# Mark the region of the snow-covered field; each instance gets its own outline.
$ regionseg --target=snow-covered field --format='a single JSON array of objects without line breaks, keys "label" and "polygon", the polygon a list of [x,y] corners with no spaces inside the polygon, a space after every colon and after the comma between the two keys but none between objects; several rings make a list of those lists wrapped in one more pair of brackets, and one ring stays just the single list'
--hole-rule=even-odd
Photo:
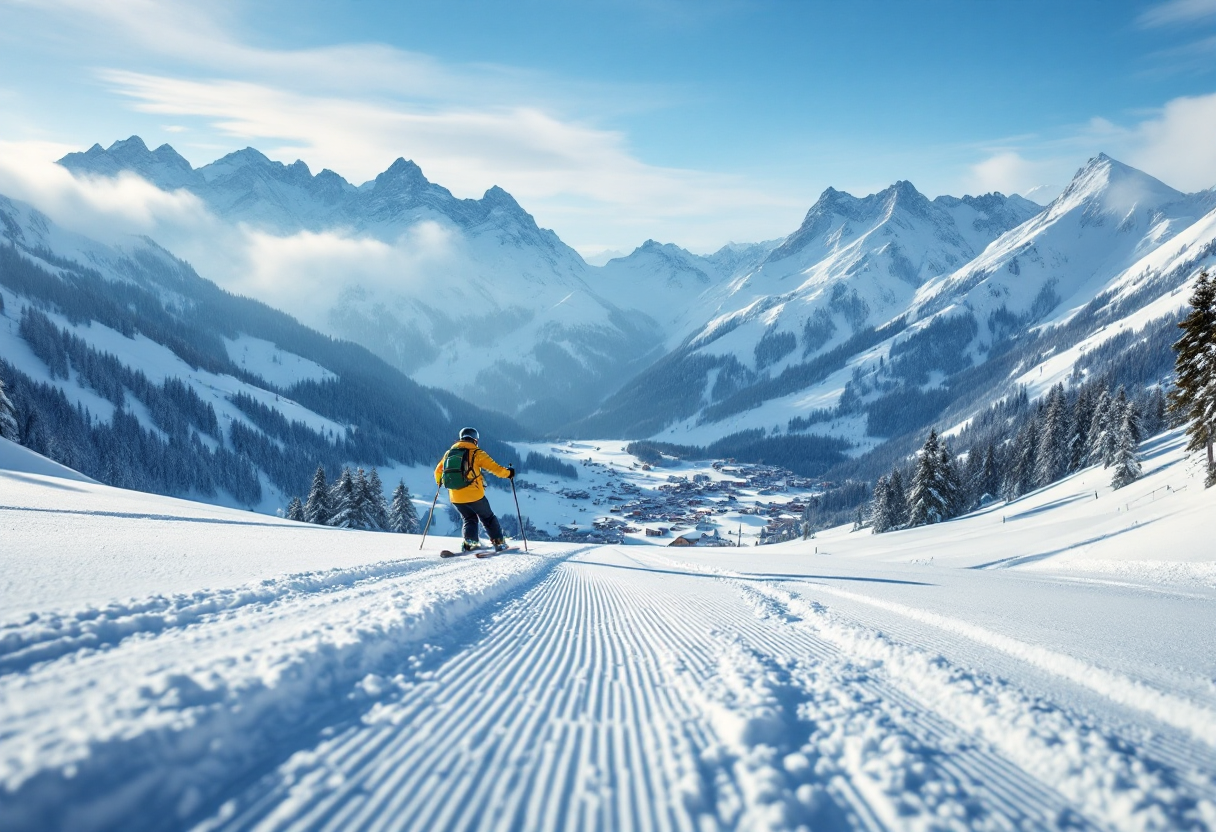
[{"label": "snow-covered field", "polygon": [[1146,446],[1145,479],[1115,493],[1105,471],[1089,469],[1029,496],[944,525],[877,536],[840,528],[793,545],[724,549],[535,545],[529,554],[438,560],[436,538],[420,553],[418,537],[308,527],[235,510],[117,490],[82,479],[8,444],[0,463],[0,826],[18,830],[300,829],[1213,829],[1216,825],[1216,562],[1208,536],[1213,498],[1173,434]]}]

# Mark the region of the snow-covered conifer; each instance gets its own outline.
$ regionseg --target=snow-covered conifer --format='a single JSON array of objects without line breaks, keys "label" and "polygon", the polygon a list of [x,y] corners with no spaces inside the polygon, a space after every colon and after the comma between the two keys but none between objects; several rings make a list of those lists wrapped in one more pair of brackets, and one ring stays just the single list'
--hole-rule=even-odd
[{"label": "snow-covered conifer", "polygon": [[361,521],[360,513],[359,498],[353,473],[349,467],[344,467],[339,477],[330,489],[329,496],[332,512],[328,525],[343,528],[358,528]]},{"label": "snow-covered conifer", "polygon": [[407,487],[402,479],[392,494],[392,501],[388,516],[387,530],[396,533],[417,533],[420,529],[418,517]]},{"label": "snow-covered conifer", "polygon": [[1168,419],[1166,397],[1159,385],[1148,392],[1142,413],[1142,438],[1148,438],[1154,436],[1168,428]]},{"label": "snow-covered conifer", "polygon": [[941,467],[942,451],[935,430],[931,430],[918,458],[908,498],[909,513],[908,526],[917,526],[941,522],[949,518],[951,507],[948,486],[943,480],[943,472]]},{"label": "snow-covered conifer", "polygon": [[814,498],[809,498],[802,512],[800,520],[800,528],[802,539],[806,540],[813,539],[815,529],[813,521],[815,503]]},{"label": "snow-covered conifer", "polygon": [[981,503],[988,499],[994,499],[999,495],[1001,478],[999,466],[994,446],[989,443],[984,452],[979,484],[976,488],[977,495],[976,500],[977,504]]},{"label": "snow-covered conifer", "polygon": [[1067,472],[1069,459],[1068,448],[1069,428],[1067,402],[1062,385],[1056,385],[1050,392],[1040,429],[1036,451],[1034,479],[1035,485],[1040,487],[1052,483],[1059,479]]},{"label": "snow-covered conifer", "polygon": [[940,444],[938,474],[941,485],[941,492],[944,498],[946,507],[944,519],[949,519],[960,515],[968,509],[966,493],[958,467],[953,457],[944,443]]},{"label": "snow-covered conifer", "polygon": [[894,468],[889,479],[889,516],[893,529],[903,528],[908,525],[908,499],[904,484],[903,476],[898,468]]},{"label": "snow-covered conifer", "polygon": [[1135,401],[1127,402],[1122,409],[1122,415],[1116,437],[1116,450],[1113,463],[1114,470],[1111,483],[1112,487],[1117,489],[1133,482],[1141,476],[1141,468],[1137,454],[1139,439],[1139,418]]},{"label": "snow-covered conifer", "polygon": [[1034,489],[1035,460],[1037,456],[1038,419],[1032,416],[1015,437],[1008,456],[1009,461],[1004,488],[1006,500],[1016,499]]},{"label": "snow-covered conifer", "polygon": [[7,395],[3,379],[0,379],[0,437],[15,442],[19,442],[15,408]]},{"label": "snow-covered conifer", "polygon": [[1138,446],[1144,437],[1140,411],[1135,401],[1128,398],[1125,390],[1121,385],[1115,398],[1118,417],[1116,424],[1116,449],[1123,434],[1126,433],[1133,445]]},{"label": "snow-covered conifer", "polygon": [[328,524],[332,514],[332,508],[329,489],[324,468],[319,465],[315,472],[309,494],[304,509],[304,518],[305,522],[323,525]]},{"label": "snow-covered conifer", "polygon": [[374,512],[373,497],[365,470],[359,466],[354,475],[354,493],[353,506],[351,514],[351,528],[370,530],[376,529],[373,516]]},{"label": "snow-covered conifer", "polygon": [[961,467],[960,474],[963,492],[965,496],[963,511],[968,511],[977,506],[982,495],[981,485],[983,474],[983,453],[981,448],[973,447],[968,454],[965,465]]},{"label": "snow-covered conifer", "polygon": [[1069,472],[1079,470],[1086,466],[1089,453],[1089,430],[1093,419],[1094,397],[1090,384],[1081,388],[1074,403],[1070,422],[1071,428],[1068,450],[1069,461],[1068,468]]},{"label": "snow-covered conifer", "polygon": [[1213,444],[1216,439],[1216,281],[1205,271],[1199,275],[1190,302],[1191,310],[1179,324],[1184,334],[1173,346],[1176,353],[1174,387],[1170,395],[1170,409],[1186,425],[1187,451],[1206,450],[1208,470],[1205,485],[1216,484],[1216,461]]},{"label": "snow-covered conifer", "polygon": [[874,486],[870,507],[870,523],[873,534],[883,533],[894,527],[889,515],[890,509],[890,483],[887,475],[881,475]]},{"label": "snow-covered conifer", "polygon": [[304,507],[299,497],[293,496],[289,502],[284,515],[286,519],[298,522],[304,522],[305,518]]},{"label": "snow-covered conifer", "polygon": [[1114,420],[1114,403],[1108,391],[1103,389],[1099,395],[1094,407],[1094,412],[1089,431],[1090,450],[1088,460],[1090,465],[1101,463],[1106,468],[1112,463],[1115,449],[1115,431],[1117,426]]},{"label": "snow-covered conifer", "polygon": [[367,515],[371,528],[379,530],[387,530],[389,525],[388,519],[389,507],[384,494],[384,488],[377,470],[373,467],[367,477],[367,486],[368,500]]}]

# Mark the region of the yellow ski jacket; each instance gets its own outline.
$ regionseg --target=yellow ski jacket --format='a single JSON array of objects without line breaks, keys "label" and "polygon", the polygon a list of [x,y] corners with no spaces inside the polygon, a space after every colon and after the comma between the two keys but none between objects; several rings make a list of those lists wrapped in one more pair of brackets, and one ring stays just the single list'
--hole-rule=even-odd
[{"label": "yellow ski jacket", "polygon": [[[508,478],[508,469],[500,465],[472,441],[461,441],[452,446],[453,449],[457,448],[473,450],[472,461],[473,483],[461,489],[449,489],[449,498],[452,503],[469,503],[477,501],[485,496],[483,469],[488,471],[501,478]],[[445,454],[435,467],[435,481],[438,486],[442,481]]]}]

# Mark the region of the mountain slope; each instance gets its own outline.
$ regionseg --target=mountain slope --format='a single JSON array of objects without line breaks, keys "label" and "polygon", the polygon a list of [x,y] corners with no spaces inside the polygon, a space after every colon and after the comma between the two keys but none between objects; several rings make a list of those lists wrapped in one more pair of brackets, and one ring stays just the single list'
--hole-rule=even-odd
[{"label": "mountain slope", "polygon": [[509,419],[472,406],[445,391],[423,388],[357,345],[331,339],[262,304],[224,292],[147,239],[110,247],[62,230],[29,206],[0,196],[0,367],[19,411],[24,444],[101,481],[274,511],[289,495],[302,492],[318,462],[331,471],[342,465],[431,465],[463,424],[476,424],[496,439],[522,438],[529,434]]},{"label": "mountain slope", "polygon": [[1207,192],[1188,196],[1101,153],[1080,170],[1062,194],[1043,213],[995,241],[982,255],[964,267],[924,285],[912,306],[916,317],[924,317],[953,304],[961,304],[974,313],[993,338],[1002,336],[999,321],[1010,316],[1022,321],[1037,322],[1056,310],[1074,309],[1088,302],[1109,281],[1216,207],[1216,194]]},{"label": "mountain slope", "polygon": [[302,161],[284,166],[249,147],[195,170],[167,145],[150,152],[137,136],[110,146],[67,155],[59,163],[79,176],[112,176],[122,171],[134,172],[162,188],[184,188],[199,197],[221,219],[276,238],[322,232],[383,242],[412,268],[398,280],[369,282],[356,276],[337,281],[333,300],[321,322],[332,334],[358,342],[423,383],[445,388],[545,428],[571,419],[584,401],[594,402],[653,358],[664,336],[657,322],[640,310],[644,301],[627,294],[624,308],[589,286],[591,268],[550,230],[542,229],[502,188],[490,188],[481,199],[460,199],[426,178],[416,164],[400,158],[372,181],[356,187],[328,169],[314,176]]},{"label": "mountain slope", "polygon": [[[714,422],[753,405],[759,387],[775,388],[759,394],[762,400],[794,392],[844,366],[838,353],[872,345],[874,329],[903,314],[924,282],[964,265],[978,254],[977,247],[1040,210],[1021,198],[992,194],[977,198],[928,200],[908,182],[899,182],[884,191],[861,199],[829,188],[807,213],[803,223],[756,267],[704,291],[687,317],[704,321],[678,348],[620,391],[575,430],[597,433],[652,434],[679,420],[679,438],[686,438],[695,422]],[[644,405],[656,386],[673,387],[676,393],[657,401],[663,409]],[[711,428],[696,435],[698,441],[727,432]]]}]

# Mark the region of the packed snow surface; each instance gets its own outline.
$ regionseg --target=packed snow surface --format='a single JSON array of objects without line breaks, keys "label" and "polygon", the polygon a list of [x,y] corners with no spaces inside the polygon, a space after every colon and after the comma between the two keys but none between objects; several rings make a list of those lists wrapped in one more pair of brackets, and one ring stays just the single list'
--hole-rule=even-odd
[{"label": "packed snow surface", "polygon": [[1208,536],[1213,495],[1174,433],[1145,445],[1145,478],[1115,493],[1105,486],[1109,472],[1091,468],[1008,505],[1000,503],[949,524],[875,536],[842,528],[785,546],[702,549],[547,543],[485,559],[435,557],[452,540],[373,533],[316,528],[223,508],[128,492],[81,480],[9,445],[0,451],[0,811],[4,830],[520,829],[525,830],[1029,829],[1211,829],[1216,827],[1216,577]]}]

